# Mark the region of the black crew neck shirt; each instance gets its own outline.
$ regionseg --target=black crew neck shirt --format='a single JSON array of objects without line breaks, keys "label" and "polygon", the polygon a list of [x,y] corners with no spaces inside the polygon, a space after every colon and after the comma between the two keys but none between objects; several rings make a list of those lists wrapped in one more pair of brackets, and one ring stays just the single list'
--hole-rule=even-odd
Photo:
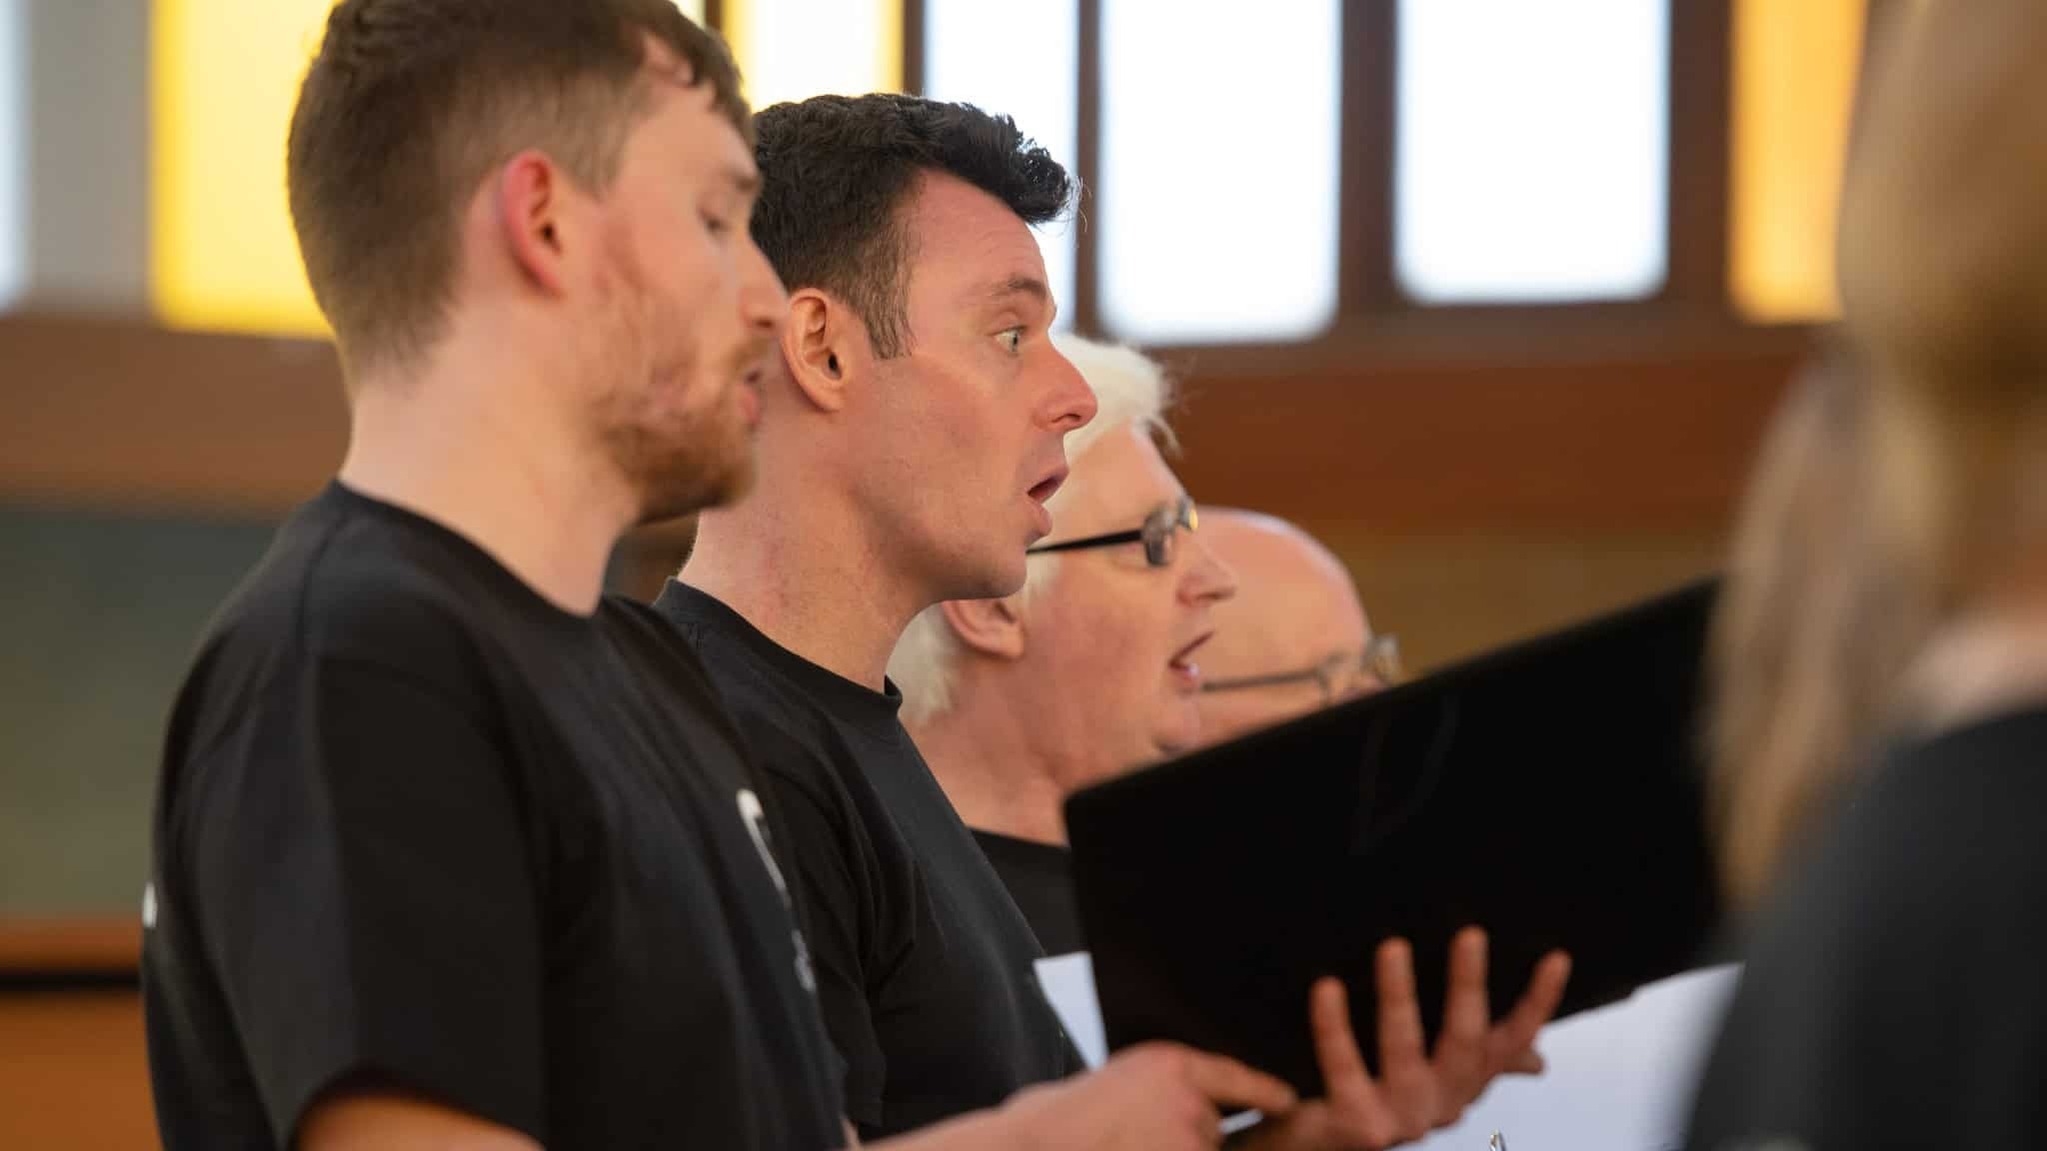
[{"label": "black crew neck shirt", "polygon": [[1073,889],[1071,851],[1063,847],[977,829],[972,831],[975,838],[1029,924],[1046,955],[1061,955],[1086,950]]},{"label": "black crew neck shirt", "polygon": [[671,580],[655,605],[691,644],[736,717],[789,838],[782,847],[806,922],[826,1025],[843,1059],[846,1107],[865,1137],[893,1134],[999,1103],[1020,1088],[1082,1070],[1035,977],[1038,942],[899,722],[900,695],[851,682],[781,647],[721,602],[692,587]]},{"label": "black crew neck shirt", "polygon": [[434,522],[334,484],[297,511],[207,632],[177,701],[164,751],[144,912],[143,995],[154,1096],[167,1148],[288,1148],[311,1103],[332,1090],[404,1090],[526,1134],[551,1149],[663,1146],[817,1149],[844,1143],[835,1068],[788,903],[763,850],[761,802],[734,729],[692,655],[647,607],[608,599],[591,618],[559,611],[473,544]]}]

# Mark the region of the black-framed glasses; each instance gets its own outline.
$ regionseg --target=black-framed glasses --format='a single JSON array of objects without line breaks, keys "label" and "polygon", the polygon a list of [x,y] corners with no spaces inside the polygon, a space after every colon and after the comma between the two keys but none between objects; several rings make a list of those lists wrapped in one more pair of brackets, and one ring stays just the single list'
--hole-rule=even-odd
[{"label": "black-framed glasses", "polygon": [[1397,635],[1381,634],[1371,638],[1360,652],[1337,652],[1312,667],[1291,671],[1233,678],[1204,680],[1200,688],[1203,693],[1228,692],[1314,682],[1320,686],[1326,704],[1383,689],[1399,682],[1404,676]]},{"label": "black-framed glasses", "polygon": [[1026,554],[1030,555],[1099,548],[1142,542],[1148,565],[1158,568],[1168,567],[1173,561],[1175,540],[1181,529],[1191,532],[1198,529],[1199,512],[1191,497],[1182,496],[1177,501],[1161,504],[1148,514],[1141,528],[1059,542],[1042,544],[1027,548]]}]

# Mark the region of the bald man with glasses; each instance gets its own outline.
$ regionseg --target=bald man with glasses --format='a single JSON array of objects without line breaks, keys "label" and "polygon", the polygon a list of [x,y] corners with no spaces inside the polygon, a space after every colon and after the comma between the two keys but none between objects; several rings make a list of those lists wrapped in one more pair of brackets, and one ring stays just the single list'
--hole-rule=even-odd
[{"label": "bald man with glasses", "polygon": [[1203,743],[1213,743],[1385,688],[1403,675],[1398,637],[1374,631],[1347,569],[1324,545],[1294,525],[1261,513],[1215,508],[1204,518],[1204,535],[1211,549],[1238,574],[1240,594],[1216,608],[1217,636],[1202,655],[1205,674],[1200,697]]}]

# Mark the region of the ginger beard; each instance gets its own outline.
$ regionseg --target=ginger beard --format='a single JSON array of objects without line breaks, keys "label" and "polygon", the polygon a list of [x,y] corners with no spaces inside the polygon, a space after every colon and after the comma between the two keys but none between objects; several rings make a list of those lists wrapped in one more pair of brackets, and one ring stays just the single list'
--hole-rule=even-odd
[{"label": "ginger beard", "polygon": [[[596,395],[592,408],[596,433],[612,465],[636,495],[641,523],[666,519],[737,500],[750,488],[754,475],[752,428],[758,413],[758,370],[774,347],[768,339],[748,332],[728,299],[729,319],[681,301],[716,293],[680,291],[659,284],[630,242],[615,236],[608,245],[615,278],[608,280],[602,352],[610,363],[603,377],[610,385]],[[713,346],[712,329],[722,329],[726,335]]]}]

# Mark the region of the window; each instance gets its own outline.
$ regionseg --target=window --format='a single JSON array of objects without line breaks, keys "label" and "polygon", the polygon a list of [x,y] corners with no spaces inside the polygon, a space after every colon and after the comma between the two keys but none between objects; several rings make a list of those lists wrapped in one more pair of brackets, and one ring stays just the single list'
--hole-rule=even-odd
[{"label": "window", "polygon": [[1668,6],[1665,0],[1402,0],[1398,12],[1395,185],[1395,242],[1398,281],[1407,294],[1424,303],[1551,302],[1645,297],[1661,289],[1667,266]]},{"label": "window", "polygon": [[27,63],[25,13],[21,0],[0,0],[0,311],[12,305],[25,290],[28,273],[27,172]]},{"label": "window", "polygon": [[742,72],[747,97],[756,110],[778,103],[825,93],[852,94],[900,89],[902,73],[902,6],[899,0],[725,0],[719,22]]},{"label": "window", "polygon": [[[1074,4],[1052,4],[1026,18],[982,0],[924,0],[924,94],[939,100],[963,102],[1013,117],[1022,131],[1047,149],[1071,174],[1078,175],[1078,7]],[[1060,308],[1057,328],[1073,326],[1078,218],[1046,225],[1039,233],[1049,283]]]},{"label": "window", "polygon": [[1101,0],[1101,164],[1098,182],[1100,308],[1104,322],[1119,337],[1148,344],[1305,339],[1325,329],[1336,314],[1337,290],[1342,5],[1334,0],[1296,0],[1259,6],[1254,15],[1225,0],[1188,0],[1168,5],[1145,0]]}]

